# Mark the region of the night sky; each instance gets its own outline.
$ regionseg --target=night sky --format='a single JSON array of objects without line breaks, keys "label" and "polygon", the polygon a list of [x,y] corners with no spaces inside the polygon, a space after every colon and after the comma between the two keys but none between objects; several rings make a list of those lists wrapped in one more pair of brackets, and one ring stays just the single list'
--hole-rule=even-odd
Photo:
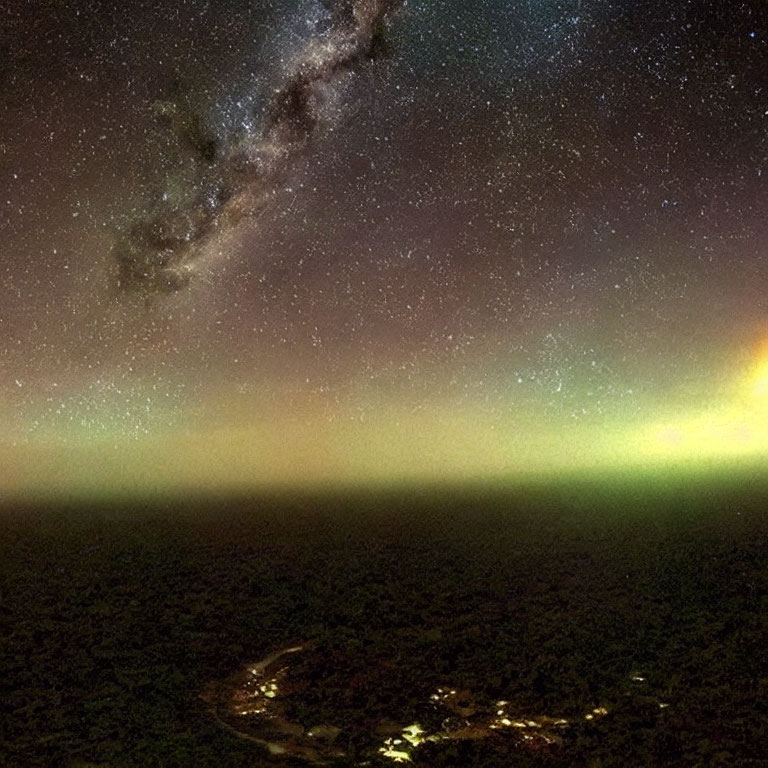
[{"label": "night sky", "polygon": [[768,455],[768,5],[765,1],[523,0],[5,0],[0,9],[0,496],[245,489],[275,484],[510,478],[576,469],[691,463]]}]

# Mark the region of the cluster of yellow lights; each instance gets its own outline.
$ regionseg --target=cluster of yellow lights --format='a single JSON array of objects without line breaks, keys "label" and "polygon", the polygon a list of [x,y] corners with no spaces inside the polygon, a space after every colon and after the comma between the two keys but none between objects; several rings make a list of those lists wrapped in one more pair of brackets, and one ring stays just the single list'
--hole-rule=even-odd
[{"label": "cluster of yellow lights", "polygon": [[426,733],[419,724],[413,724],[403,729],[400,737],[395,737],[387,739],[379,751],[383,756],[391,759],[395,762],[407,762],[411,759],[408,747],[415,748],[428,741],[439,741],[441,737],[437,734],[433,735],[425,735]]},{"label": "cluster of yellow lights", "polygon": [[[514,743],[531,747],[563,744],[562,734],[574,721],[562,717],[514,715],[510,710],[510,702],[503,700],[495,701],[492,706],[479,704],[470,691],[441,686],[428,698],[432,706],[449,714],[438,731],[428,732],[418,722],[401,729],[398,735],[387,738],[377,751],[380,755],[397,763],[411,762],[414,751],[427,742],[482,740],[497,732],[516,732]],[[267,719],[286,735],[280,743],[256,737],[247,737],[265,744],[272,755],[292,755],[316,764],[324,764],[324,753],[301,739],[304,729],[299,725],[282,720],[279,704],[275,700],[280,694],[279,680],[287,671],[287,665],[276,669],[276,662],[281,656],[299,651],[300,646],[275,653],[246,670],[245,679],[234,696],[231,712],[240,715],[254,715]],[[321,738],[327,733],[334,739],[340,729],[330,726],[317,726],[306,734],[310,739]],[[609,714],[607,707],[597,706],[583,715],[582,721],[594,721]],[[646,683],[646,677],[636,671],[628,676],[632,683],[640,685]],[[660,710],[671,706],[665,702],[657,702]],[[338,749],[333,756],[343,755]]]},{"label": "cluster of yellow lights", "polygon": [[238,699],[233,703],[233,713],[243,716],[254,715],[268,715],[268,700],[276,697],[279,691],[278,676],[262,681],[259,672],[251,669],[250,676],[240,690]]},{"label": "cluster of yellow lights", "polygon": [[559,742],[559,738],[551,729],[559,729],[566,728],[570,722],[565,718],[553,718],[546,716],[542,716],[523,718],[514,718],[507,712],[508,702],[504,701],[498,701],[494,719],[489,723],[489,728],[495,730],[506,728],[513,728],[520,732],[520,737],[527,742],[536,741],[551,745]]},{"label": "cluster of yellow lights", "polygon": [[454,696],[458,692],[454,689],[450,689],[438,688],[436,693],[435,693],[430,696],[430,700],[434,702],[445,702],[449,696]]},{"label": "cluster of yellow lights", "polygon": [[[572,722],[562,717],[552,717],[544,715],[531,717],[516,717],[509,712],[509,702],[502,700],[495,702],[494,713],[490,718],[484,717],[475,721],[471,726],[468,720],[464,724],[429,735],[419,724],[410,725],[402,731],[399,737],[389,738],[379,750],[381,755],[399,763],[412,761],[412,750],[427,742],[483,738],[493,731],[508,729],[516,730],[523,742],[551,745],[563,742],[558,733],[571,726]],[[473,702],[462,701],[471,697],[457,689],[445,687],[438,690],[429,697],[433,705],[442,705],[454,714],[464,711],[474,713],[475,709]],[[584,714],[583,721],[594,721],[610,714],[605,706],[599,706]],[[646,677],[641,674],[632,674],[629,679],[635,683],[645,683]],[[658,707],[663,710],[671,706],[666,702],[659,702]]]},{"label": "cluster of yellow lights", "polygon": [[[428,733],[417,723],[402,730],[400,736],[387,739],[379,751],[381,755],[399,763],[412,761],[412,751],[427,742],[454,740],[481,739],[489,736],[491,732],[507,729],[516,730],[523,742],[553,745],[561,742],[558,731],[567,728],[571,723],[567,718],[546,716],[516,717],[508,712],[509,702],[501,700],[496,702],[492,715],[476,719],[472,722],[466,720],[436,733]],[[453,714],[467,713],[467,718],[474,714],[475,706],[468,695],[453,688],[439,688],[430,697],[430,703],[443,706]],[[606,707],[596,707],[585,715],[584,719],[588,721],[608,715]]]},{"label": "cluster of yellow lights", "polygon": [[245,681],[238,690],[232,703],[232,713],[242,716],[257,715],[270,716],[269,701],[276,698],[279,692],[279,681],[286,673],[288,667],[283,667],[274,672],[269,678],[265,680],[268,671],[280,657],[304,650],[301,646],[284,649],[249,667]]}]

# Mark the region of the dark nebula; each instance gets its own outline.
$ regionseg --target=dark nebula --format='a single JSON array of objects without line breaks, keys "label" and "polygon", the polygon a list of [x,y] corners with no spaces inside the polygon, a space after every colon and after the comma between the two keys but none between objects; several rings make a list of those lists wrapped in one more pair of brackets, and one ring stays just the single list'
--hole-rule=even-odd
[{"label": "dark nebula", "polygon": [[257,129],[244,135],[219,136],[207,126],[201,115],[184,104],[182,93],[160,106],[158,115],[177,136],[194,163],[193,194],[178,203],[167,192],[127,228],[113,249],[118,266],[117,286],[121,292],[136,292],[148,298],[185,289],[193,278],[200,247],[218,229],[261,211],[299,153],[304,150],[328,116],[326,110],[329,94],[344,74],[353,73],[383,51],[385,17],[400,4],[399,0],[321,0],[329,19],[327,28],[320,27],[308,41],[282,83],[278,85],[262,114],[257,116]]}]

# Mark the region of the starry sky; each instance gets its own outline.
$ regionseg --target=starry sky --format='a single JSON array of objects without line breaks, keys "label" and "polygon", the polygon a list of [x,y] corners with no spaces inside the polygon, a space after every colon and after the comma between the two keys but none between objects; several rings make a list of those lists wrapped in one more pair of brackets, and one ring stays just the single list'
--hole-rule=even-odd
[{"label": "starry sky", "polygon": [[7,0],[0,11],[0,497],[248,489],[271,485],[515,478],[577,469],[750,458],[768,454],[768,186],[768,4],[763,0],[406,0]]}]

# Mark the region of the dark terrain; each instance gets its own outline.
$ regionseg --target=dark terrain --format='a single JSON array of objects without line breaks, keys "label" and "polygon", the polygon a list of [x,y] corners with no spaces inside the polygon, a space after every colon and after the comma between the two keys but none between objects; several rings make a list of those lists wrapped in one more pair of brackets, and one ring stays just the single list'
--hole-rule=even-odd
[{"label": "dark terrain", "polygon": [[[319,720],[344,727],[339,743],[350,756],[336,765],[362,765],[371,725],[385,717],[409,724],[437,686],[450,685],[491,700],[503,698],[522,714],[569,718],[574,723],[552,747],[500,749],[479,740],[426,746],[413,753],[414,766],[768,766],[768,484],[743,475],[720,481],[689,476],[660,485],[651,476],[626,482],[567,481],[512,490],[484,487],[382,490],[170,502],[6,507],[0,516],[0,765],[9,768],[110,766],[217,767],[288,765],[218,725],[200,695],[212,681],[224,679],[248,663],[291,644],[309,643],[325,664],[305,671],[313,680],[293,714],[307,726]],[[608,709],[604,718],[584,719],[595,706]],[[367,754],[368,766],[391,765],[391,761]]]}]

